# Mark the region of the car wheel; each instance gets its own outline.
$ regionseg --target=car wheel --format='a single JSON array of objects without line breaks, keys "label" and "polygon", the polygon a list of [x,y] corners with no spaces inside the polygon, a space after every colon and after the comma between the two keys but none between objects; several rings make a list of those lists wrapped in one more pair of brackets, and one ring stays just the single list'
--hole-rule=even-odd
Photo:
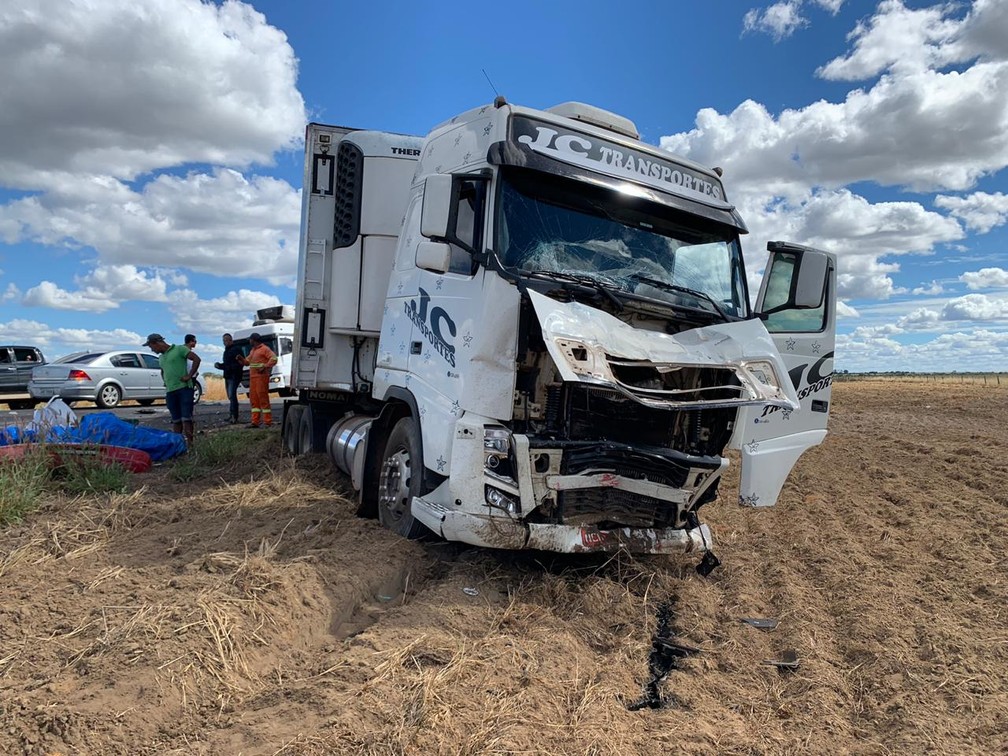
[{"label": "car wheel", "polygon": [[100,388],[96,399],[96,403],[100,408],[107,409],[112,409],[119,405],[122,399],[122,390],[115,384],[109,383]]},{"label": "car wheel", "polygon": [[199,402],[202,396],[203,391],[201,385],[195,381],[193,389],[193,398],[194,404]]},{"label": "car wheel", "polygon": [[432,532],[419,521],[414,518],[411,512],[412,499],[425,493],[423,484],[424,470],[419,429],[411,416],[399,420],[393,428],[386,442],[380,469],[378,500],[379,520],[383,526],[407,538],[415,539]]}]

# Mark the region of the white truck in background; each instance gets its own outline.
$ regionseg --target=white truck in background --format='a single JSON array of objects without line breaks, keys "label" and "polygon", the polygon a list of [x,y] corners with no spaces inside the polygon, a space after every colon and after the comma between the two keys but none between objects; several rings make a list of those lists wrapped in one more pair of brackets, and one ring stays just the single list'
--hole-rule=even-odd
[{"label": "white truck in background", "polygon": [[[269,392],[284,397],[293,396],[295,392],[292,387],[291,379],[295,323],[294,307],[290,305],[278,305],[257,310],[253,326],[232,331],[233,342],[242,349],[246,357],[251,349],[249,337],[252,333],[257,333],[261,336],[263,343],[277,355],[277,363],[272,369],[269,381]],[[240,396],[248,396],[250,383],[249,370],[246,366],[238,392]]]},{"label": "white truck in background", "polygon": [[642,142],[632,121],[592,106],[570,102],[540,112],[498,100],[440,124],[425,138],[313,124],[307,126],[292,379],[299,399],[284,403],[283,443],[290,454],[325,451],[358,491],[358,511],[409,538],[429,533],[480,546],[558,551],[706,552],[701,573],[716,567],[710,531],[698,521],[701,506],[715,499],[729,447],[741,451],[740,503],[772,506],[800,453],[825,438],[833,364],[836,262],[833,254],[774,241],[755,308],[751,308],[740,238],[747,228],[724,192],[720,174]]}]

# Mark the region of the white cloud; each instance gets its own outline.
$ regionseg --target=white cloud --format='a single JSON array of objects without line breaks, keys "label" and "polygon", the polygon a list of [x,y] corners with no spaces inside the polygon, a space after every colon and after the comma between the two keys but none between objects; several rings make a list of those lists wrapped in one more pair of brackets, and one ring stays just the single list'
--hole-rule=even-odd
[{"label": "white cloud", "polygon": [[836,303],[838,318],[856,318],[860,317],[858,310],[848,304],[844,301],[838,299]]},{"label": "white cloud", "polygon": [[968,271],[959,276],[959,281],[966,283],[968,289],[973,290],[987,288],[1008,287],[1008,270],[997,267],[989,267],[976,271]]},{"label": "white cloud", "polygon": [[[191,0],[104,0],[98,3],[66,3],[8,0],[0,11],[0,101],[4,115],[0,122],[0,182],[9,187],[32,189],[60,186],[69,190],[76,175],[100,175],[130,179],[149,170],[191,163],[240,166],[271,161],[273,152],[299,143],[305,119],[304,103],[296,87],[296,58],[284,34],[267,23],[265,17],[250,6],[229,0],[219,5]],[[9,223],[0,222],[0,234],[9,235]]]},{"label": "white cloud", "polygon": [[879,4],[874,16],[865,22],[861,22],[847,38],[854,43],[853,51],[826,64],[817,73],[825,79],[855,81],[873,77],[885,71],[912,73],[976,59],[1002,61],[1008,59],[1008,9],[1003,0],[975,0],[965,17],[958,17],[962,5],[955,3],[945,3],[917,9],[909,9],[899,0],[885,0]]},{"label": "white cloud", "polygon": [[876,370],[904,370],[922,372],[983,371],[1003,371],[1005,358],[1008,353],[1008,331],[978,329],[971,332],[942,333],[931,340],[918,343],[904,344],[885,336],[851,334],[837,337],[836,362],[837,368],[858,372]]},{"label": "white cloud", "polygon": [[907,9],[900,0],[884,0],[878,7],[874,16],[867,21],[860,22],[847,38],[854,43],[854,50],[846,56],[835,58],[816,72],[828,80],[862,80],[876,75],[890,68],[896,71],[915,72],[947,64],[953,54],[949,45],[960,29],[960,23],[945,18],[950,9],[947,5],[918,9]]},{"label": "white cloud", "polygon": [[26,292],[22,302],[26,306],[50,307],[55,309],[94,312],[102,312],[117,308],[123,301],[164,301],[166,297],[166,281],[157,273],[150,274],[132,265],[98,266],[89,274],[74,278],[80,288],[76,291],[66,291],[50,281],[43,281]]},{"label": "white cloud", "polygon": [[1008,223],[1008,195],[999,192],[992,194],[984,192],[977,192],[965,197],[959,197],[944,195],[938,195],[934,201],[936,206],[947,210],[956,217],[961,219],[969,229],[981,233],[986,233],[996,227]]},{"label": "white cloud", "polygon": [[944,329],[948,323],[960,321],[969,321],[977,323],[1008,323],[1008,296],[993,296],[981,294],[969,294],[947,300],[938,310],[932,307],[921,307],[897,320],[897,326],[907,330],[930,330],[939,331]]},{"label": "white cloud", "polygon": [[222,333],[253,325],[256,310],[284,303],[274,295],[246,289],[241,289],[213,299],[201,299],[197,293],[191,290],[181,290],[173,292],[169,297],[170,309],[175,318],[175,324],[180,333],[192,332],[204,341],[217,341]]},{"label": "white cloud", "polygon": [[660,138],[661,147],[708,165],[721,165],[729,182],[763,181],[766,192],[778,196],[802,195],[813,186],[832,188],[861,181],[926,190],[937,189],[962,190],[970,188],[978,178],[1008,166],[1008,62],[977,64],[961,72],[926,71],[904,76],[884,75],[871,89],[850,91],[842,103],[820,101],[799,109],[787,109],[775,118],[759,103],[747,99],[726,116],[708,107],[698,112],[693,130]]},{"label": "white cloud", "polygon": [[813,0],[814,4],[815,4],[830,12],[833,15],[837,15],[845,0]]},{"label": "white cloud", "polygon": [[943,287],[938,281],[932,280],[931,285],[917,287],[912,290],[912,294],[917,295],[923,295],[932,296],[940,294],[944,291]]},{"label": "white cloud", "polygon": [[0,323],[0,342],[14,342],[35,345],[40,347],[49,361],[68,353],[87,350],[101,351],[124,348],[139,348],[144,338],[135,332],[127,329],[99,330],[94,329],[53,327],[37,321],[22,319],[18,319],[5,323]]},{"label": "white cloud", "polygon": [[762,11],[755,9],[749,10],[745,15],[743,21],[743,32],[764,32],[769,34],[777,41],[790,36],[800,27],[807,25],[807,20],[800,14],[801,0],[787,0],[773,4]]},{"label": "white cloud", "polygon": [[81,292],[72,292],[62,289],[51,281],[43,281],[27,290],[20,303],[28,307],[51,307],[56,310],[75,310],[79,312],[104,312],[115,309],[119,304],[102,295],[97,297]]},{"label": "white cloud", "polygon": [[880,261],[883,256],[932,252],[936,246],[961,238],[964,233],[957,222],[914,202],[893,202],[871,203],[846,189],[831,191],[820,190],[790,201],[772,199],[760,194],[761,184],[738,184],[739,197],[733,198],[750,227],[750,234],[745,243],[748,261],[762,265],[765,259],[762,253],[754,255],[751,250],[762,250],[771,238],[785,238],[837,253],[839,267],[840,295],[854,299],[887,298],[902,291],[893,281],[891,275],[900,269],[898,263]]},{"label": "white cloud", "polygon": [[942,310],[942,318],[947,321],[958,320],[986,321],[997,320],[1008,320],[1008,297],[994,297],[982,294],[968,294],[949,301]]},{"label": "white cloud", "polygon": [[15,283],[8,283],[8,284],[2,295],[0,295],[0,300],[5,302],[17,299],[21,296],[21,292]]},{"label": "white cloud", "polygon": [[[231,278],[257,277],[281,284],[295,280],[300,216],[300,193],[282,180],[260,176],[248,178],[231,169],[217,169],[211,174],[193,172],[183,177],[162,174],[135,192],[123,182],[106,177],[92,177],[73,187],[17,200],[0,208],[0,225],[5,218],[18,224],[18,239],[53,245],[94,247],[104,266],[138,265],[183,268]],[[181,274],[173,274],[170,283],[185,282]]]},{"label": "white cloud", "polygon": [[897,327],[910,330],[928,329],[934,327],[941,321],[941,313],[937,311],[927,308],[918,308],[908,315],[900,318],[897,322]]}]

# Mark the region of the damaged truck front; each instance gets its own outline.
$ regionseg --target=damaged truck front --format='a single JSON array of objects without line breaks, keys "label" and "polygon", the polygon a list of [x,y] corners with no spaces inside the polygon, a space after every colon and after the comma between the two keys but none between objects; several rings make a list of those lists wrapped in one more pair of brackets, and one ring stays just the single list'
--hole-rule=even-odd
[{"label": "damaged truck front", "polygon": [[[498,102],[464,114],[436,128],[419,148],[388,275],[378,343],[361,333],[354,336],[352,385],[320,381],[326,359],[318,303],[299,301],[299,315],[301,414],[321,418],[327,450],[360,490],[360,511],[409,537],[431,530],[446,538],[485,546],[575,552],[626,549],[639,554],[711,549],[711,533],[699,520],[700,507],[715,498],[730,448],[740,449],[742,504],[772,505],[801,451],[823,440],[828,415],[835,321],[835,257],[789,243],[773,243],[755,309],[751,309],[740,238],[746,226],[726,197],[720,174],[643,143],[629,120],[577,102],[537,111]],[[359,173],[368,181],[367,157]]]}]

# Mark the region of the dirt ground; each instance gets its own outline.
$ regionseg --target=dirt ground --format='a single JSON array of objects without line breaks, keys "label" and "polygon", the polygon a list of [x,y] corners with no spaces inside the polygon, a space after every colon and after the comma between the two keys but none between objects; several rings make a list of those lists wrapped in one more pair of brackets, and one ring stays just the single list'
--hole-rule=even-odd
[{"label": "dirt ground", "polygon": [[[739,509],[733,473],[724,483],[720,500],[705,508],[723,566],[704,579],[695,572],[696,558],[565,558],[404,541],[353,515],[344,484],[321,456],[295,461],[280,457],[277,432],[250,432],[247,460],[189,484],[172,482],[169,463],[135,479],[135,492],[110,497],[51,501],[25,523],[0,532],[0,752],[43,754],[339,754],[990,753],[1008,750],[1008,386],[861,382],[837,384],[828,441],[803,457],[774,510]],[[667,706],[628,710],[644,691],[657,613],[669,606],[676,640],[701,651],[680,661],[660,688]],[[784,672],[763,662],[795,650],[799,669]],[[744,617],[775,618],[780,624],[766,632],[739,621]]]}]

